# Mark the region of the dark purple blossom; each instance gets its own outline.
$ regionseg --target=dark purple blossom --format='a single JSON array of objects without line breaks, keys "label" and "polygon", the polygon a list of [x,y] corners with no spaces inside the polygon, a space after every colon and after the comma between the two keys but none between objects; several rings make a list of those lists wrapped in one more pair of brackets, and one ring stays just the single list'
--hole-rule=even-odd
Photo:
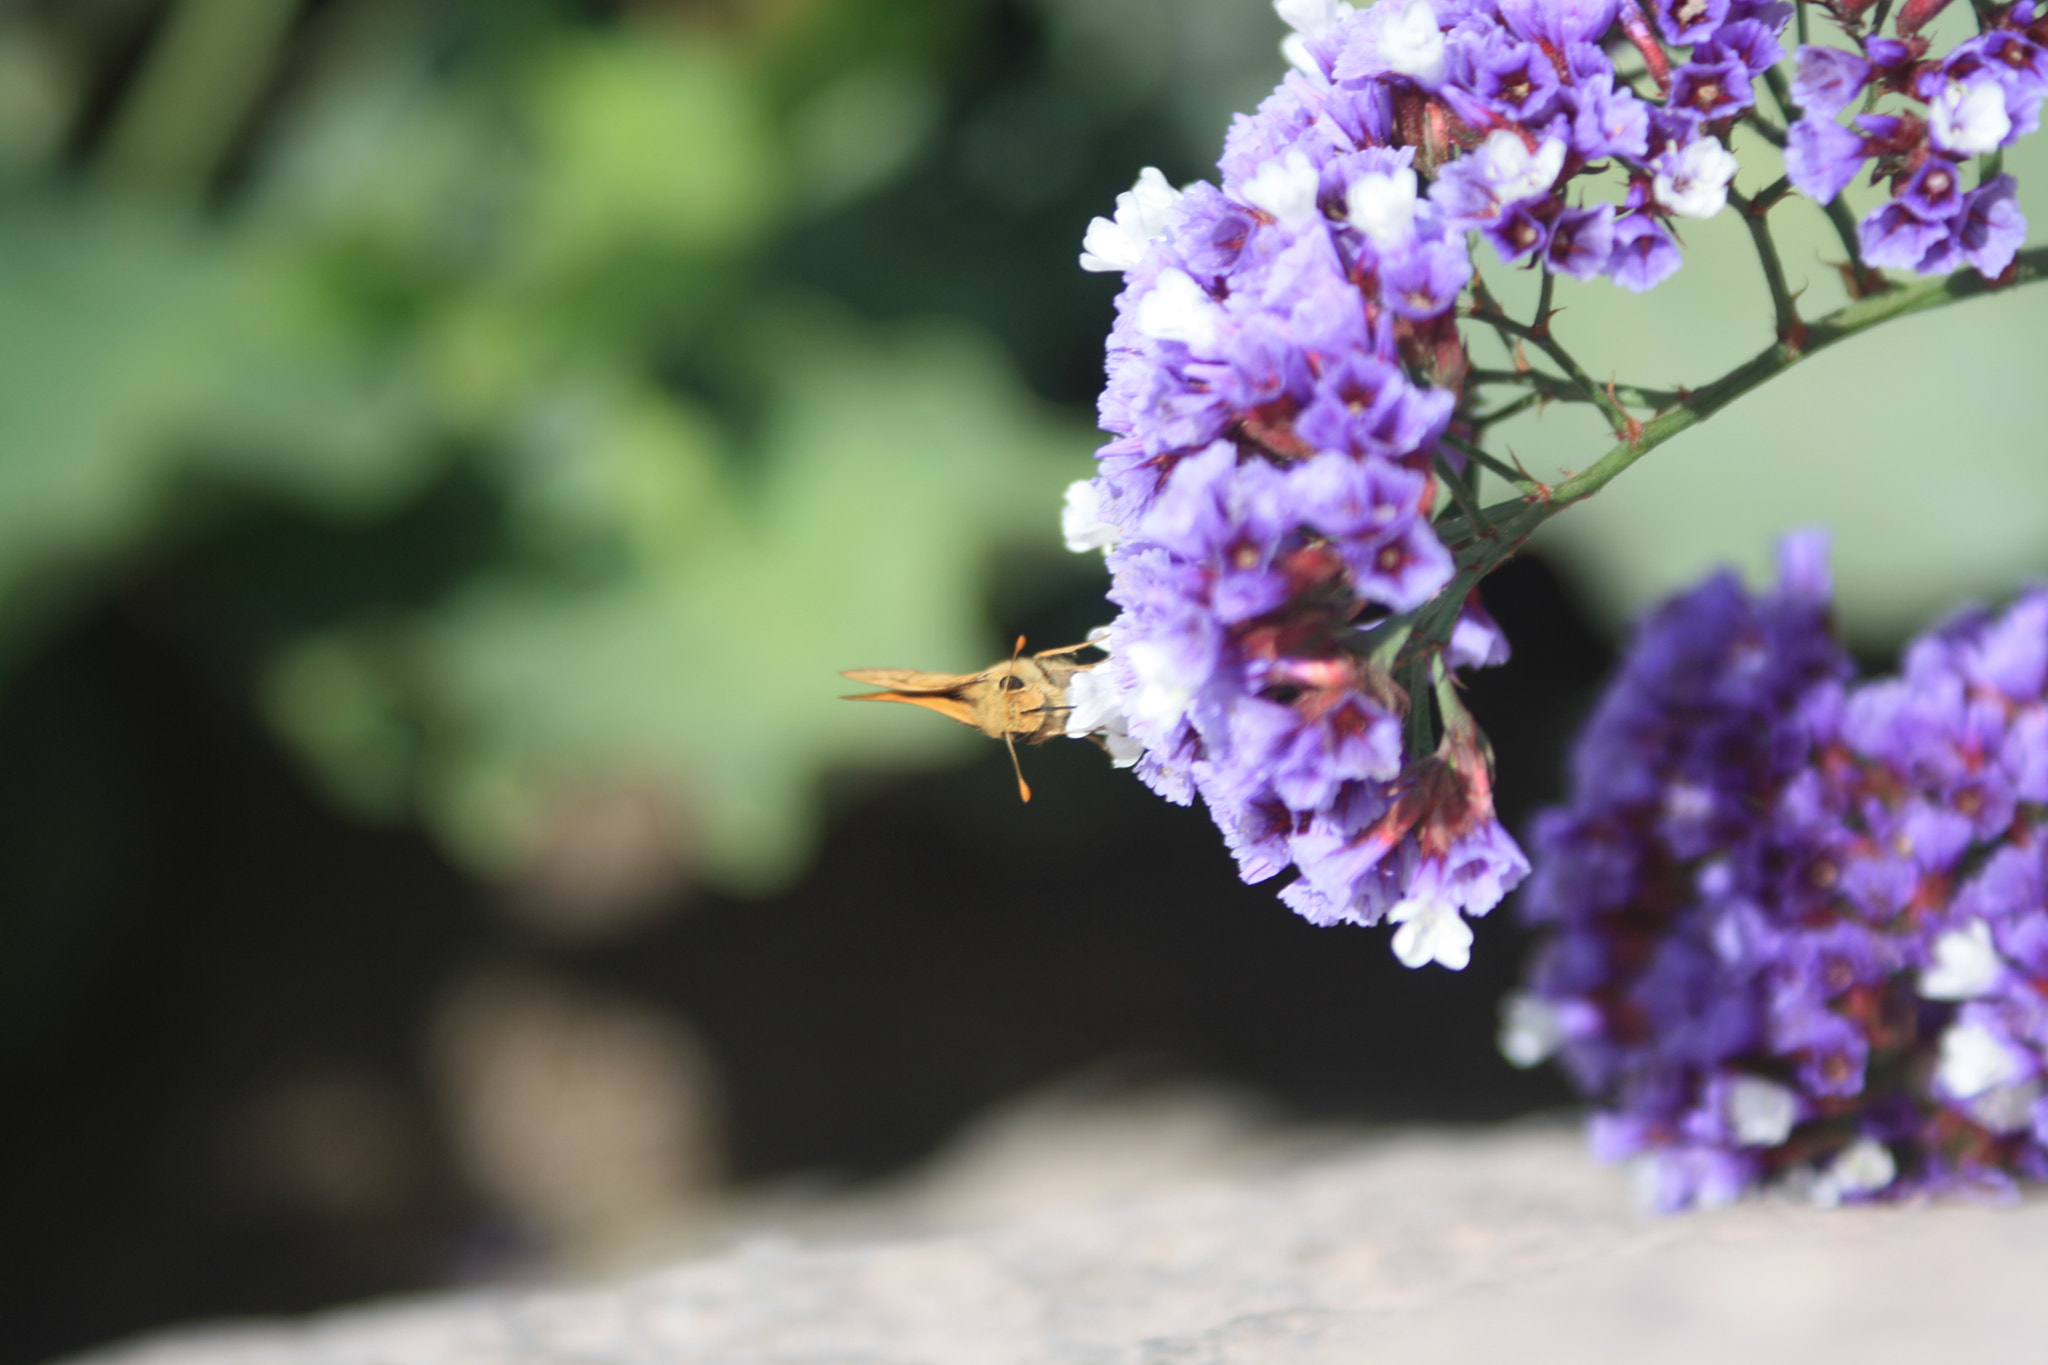
[{"label": "dark purple blossom", "polygon": [[1748,71],[1740,61],[1733,59],[1709,62],[1696,59],[1675,69],[1668,107],[1686,110],[1705,121],[1729,117],[1755,104]]},{"label": "dark purple blossom", "polygon": [[1545,260],[1551,270],[1583,280],[1590,279],[1606,270],[1615,238],[1613,207],[1607,204],[1600,204],[1588,209],[1565,210],[1552,227]]},{"label": "dark purple blossom", "polygon": [[1667,229],[1651,214],[1638,210],[1625,213],[1614,219],[1608,272],[1617,284],[1636,292],[1647,291],[1676,272],[1682,263],[1679,248]]},{"label": "dark purple blossom", "polygon": [[1522,993],[1504,1011],[1503,1050],[1524,1066],[1554,1052],[1577,1083],[1603,1105],[1593,1135],[1601,1155],[1645,1161],[1648,1191],[1663,1208],[1722,1202],[1767,1180],[1786,1183],[1827,1204],[1965,1187],[1996,1194],[2048,1173],[2048,815],[2048,699],[2048,590],[2028,593],[2004,613],[1963,612],[1910,646],[1898,677],[1849,685],[1849,662],[1826,630],[1826,578],[1811,539],[1788,544],[1777,591],[1751,597],[1724,574],[1650,614],[1573,755],[1571,802],[1536,821],[1537,866],[1521,910],[1544,933]]},{"label": "dark purple blossom", "polygon": [[1963,258],[1987,278],[1995,278],[2005,270],[2025,240],[2027,223],[2017,204],[2017,185],[2011,176],[2003,175],[1969,193],[1958,223],[1955,240]]},{"label": "dark purple blossom", "polygon": [[1950,227],[1944,219],[1924,217],[1912,204],[1896,199],[1882,204],[1863,219],[1859,226],[1864,260],[1872,266],[1916,269],[1932,250],[1946,242],[1950,235]]},{"label": "dark purple blossom", "polygon": [[1807,116],[1829,120],[1857,98],[1873,73],[1873,64],[1859,54],[1836,48],[1806,45],[1795,51],[1795,72],[1791,86],[1794,99]]},{"label": "dark purple blossom", "polygon": [[1729,16],[1729,0],[1653,0],[1652,7],[1665,40],[1676,45],[1689,46],[1707,40]]}]

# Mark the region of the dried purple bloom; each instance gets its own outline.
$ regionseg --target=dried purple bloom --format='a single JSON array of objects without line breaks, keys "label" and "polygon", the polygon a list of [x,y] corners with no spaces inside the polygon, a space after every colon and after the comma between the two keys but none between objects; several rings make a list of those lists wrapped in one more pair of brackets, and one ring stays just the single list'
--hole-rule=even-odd
[{"label": "dried purple bloom", "polygon": [[[2025,221],[2013,196],[1997,188],[1998,177],[1965,191],[1967,164],[2037,129],[2041,102],[2048,97],[2048,50],[2041,46],[2033,4],[2021,3],[1984,14],[1985,31],[1958,44],[1944,58],[1927,55],[1928,39],[1919,32],[1933,11],[1907,5],[1895,23],[1899,37],[1882,37],[1853,25],[1846,31],[1861,52],[1809,45],[1796,50],[1793,94],[1805,113],[1788,131],[1786,170],[1796,188],[1819,201],[1831,201],[1869,161],[1890,181],[1894,198],[1862,219],[1860,241],[1865,262],[1933,276],[1969,263],[1990,278],[2004,269],[2024,236]],[[1912,102],[1896,111],[1858,114],[1854,132],[1834,122],[1836,115],[1867,92]],[[1974,219],[1961,218],[1974,201],[1982,204]]]},{"label": "dried purple bloom", "polygon": [[1604,1155],[1644,1161],[1648,1193],[1662,1208],[1721,1202],[1765,1181],[1787,1181],[1825,1204],[1967,1187],[1996,1194],[2048,1173],[2048,989],[2048,808],[2038,801],[2048,748],[2048,590],[2028,593],[2003,614],[1965,612],[1911,646],[1899,677],[1848,686],[1849,663],[1825,630],[1826,582],[1811,541],[1791,543],[1777,592],[1752,598],[1724,574],[1652,613],[1577,747],[1570,804],[1537,820],[1538,867],[1521,909],[1545,934],[1522,993],[1504,1011],[1503,1050],[1523,1066],[1555,1052],[1578,1084],[1603,1105],[1594,1140]]}]

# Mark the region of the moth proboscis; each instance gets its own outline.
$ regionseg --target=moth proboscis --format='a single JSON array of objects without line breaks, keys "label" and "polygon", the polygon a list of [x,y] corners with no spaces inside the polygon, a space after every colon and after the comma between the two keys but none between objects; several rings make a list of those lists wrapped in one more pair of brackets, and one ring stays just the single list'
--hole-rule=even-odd
[{"label": "moth proboscis", "polygon": [[1032,799],[1014,748],[1018,739],[1035,745],[1066,733],[1068,685],[1073,676],[1095,665],[1072,662],[1069,656],[1096,647],[1091,641],[1023,656],[1025,637],[1019,636],[1010,659],[975,673],[956,675],[897,669],[845,670],[841,676],[888,690],[852,695],[844,699],[905,703],[929,709],[1003,741],[1009,751],[1022,800]]}]

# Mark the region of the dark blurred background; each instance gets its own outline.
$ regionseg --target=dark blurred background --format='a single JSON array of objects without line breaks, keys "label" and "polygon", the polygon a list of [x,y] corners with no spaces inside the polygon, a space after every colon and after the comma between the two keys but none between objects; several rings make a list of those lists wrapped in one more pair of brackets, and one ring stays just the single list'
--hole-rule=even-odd
[{"label": "dark blurred background", "polygon": [[[1072,1075],[1227,1082],[1293,1118],[1482,1120],[1561,1102],[1557,1081],[1510,1071],[1492,1052],[1494,1002],[1514,977],[1521,942],[1504,913],[1485,926],[1469,972],[1403,971],[1379,932],[1314,930],[1236,877],[1204,814],[1159,803],[1085,744],[1026,753],[1037,800],[1020,807],[1000,748],[925,714],[838,704],[841,667],[973,670],[1019,634],[1061,645],[1108,619],[1101,562],[1058,547],[1060,489],[1086,472],[1113,281],[1074,267],[1081,231],[1147,163],[1182,181],[1205,173],[1228,119],[1278,78],[1278,21],[1256,0],[18,0],[0,4],[0,1057],[10,1120],[0,1127],[6,1265],[0,1365],[195,1317],[307,1309],[372,1294],[607,1263],[736,1191],[884,1178],[931,1153],[988,1105]],[[1539,553],[1487,585],[1517,658],[1474,683],[1511,825],[1554,794],[1559,752],[1604,671],[1620,603],[1694,567],[1665,560],[1584,604]],[[1558,543],[1559,565],[1630,563],[1627,538]]]}]

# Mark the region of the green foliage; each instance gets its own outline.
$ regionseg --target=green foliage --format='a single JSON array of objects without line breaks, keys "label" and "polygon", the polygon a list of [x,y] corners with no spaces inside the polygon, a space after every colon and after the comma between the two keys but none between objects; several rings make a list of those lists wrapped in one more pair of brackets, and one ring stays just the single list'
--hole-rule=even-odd
[{"label": "green foliage", "polygon": [[[1051,540],[1062,484],[1085,471],[1091,433],[1028,396],[995,346],[963,324],[877,325],[766,277],[762,264],[793,223],[890,176],[915,152],[936,98],[902,57],[938,40],[928,25],[864,46],[801,99],[789,67],[814,71],[841,6],[819,3],[772,41],[747,31],[527,25],[518,44],[449,67],[405,32],[359,43],[263,128],[247,182],[202,212],[189,143],[117,136],[84,192],[35,181],[0,202],[0,644],[18,648],[119,577],[171,556],[186,564],[214,631],[252,677],[266,713],[341,805],[369,819],[422,818],[479,871],[516,876],[565,804],[621,784],[655,793],[701,874],[729,887],[766,888],[800,870],[822,769],[932,761],[971,737],[924,718],[837,704],[836,669],[852,666],[974,667],[997,646],[981,615],[992,548]],[[847,165],[845,122],[865,120],[895,150]],[[193,90],[159,71],[139,87]]]}]

